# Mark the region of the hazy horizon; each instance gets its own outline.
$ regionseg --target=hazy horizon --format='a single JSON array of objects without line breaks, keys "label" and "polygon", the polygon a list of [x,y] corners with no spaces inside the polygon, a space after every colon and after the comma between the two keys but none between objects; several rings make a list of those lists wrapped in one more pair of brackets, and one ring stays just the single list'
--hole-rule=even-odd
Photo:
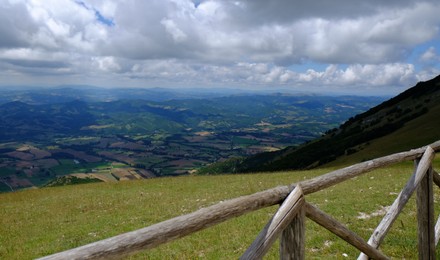
[{"label": "hazy horizon", "polygon": [[[215,93],[227,95],[244,94],[275,94],[298,95],[298,96],[305,95],[338,96],[372,96],[390,98],[401,93],[396,93],[372,92],[368,91],[364,92],[355,91],[349,92],[322,91],[320,92],[316,91],[300,90],[284,88],[262,88],[258,89],[246,88],[220,87],[117,87],[113,87],[90,85],[72,85],[68,84],[66,85],[44,86],[28,86],[24,85],[12,86],[0,86],[0,91],[33,91],[37,92],[41,90],[45,90],[48,91],[58,89],[72,89],[88,91],[97,90],[105,91],[111,93],[112,91],[135,90],[147,90],[160,92],[185,93],[194,93],[198,92],[201,94],[215,94]],[[402,92],[407,90],[403,89]]]}]

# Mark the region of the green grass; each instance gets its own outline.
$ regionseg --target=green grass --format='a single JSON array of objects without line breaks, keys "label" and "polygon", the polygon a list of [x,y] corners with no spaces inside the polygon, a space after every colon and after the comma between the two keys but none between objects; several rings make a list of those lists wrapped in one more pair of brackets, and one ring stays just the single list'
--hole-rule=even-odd
[{"label": "green grass", "polygon": [[[82,185],[39,189],[0,194],[0,259],[30,259],[50,254],[137,229],[217,203],[223,200],[253,193],[280,185],[285,185],[323,174],[332,169],[318,169],[320,170],[259,174],[174,177],[125,182],[89,184]],[[305,196],[307,200],[343,223],[366,240],[381,220],[381,216],[364,219],[357,219],[361,212],[369,214],[392,203],[412,172],[412,163],[408,162],[372,172],[310,195]],[[236,259],[244,252],[277,209],[277,205],[245,215],[156,248],[136,254],[131,259],[194,259],[198,258],[215,259],[223,258]],[[398,219],[381,247],[386,254],[394,258],[417,259],[417,245],[415,203],[412,198],[408,207]],[[306,259],[343,259],[342,253],[348,254],[348,260],[357,257],[357,250],[308,219],[306,225]],[[278,248],[276,244],[268,254],[267,259],[277,259]],[[435,203],[439,201],[439,192],[435,186]],[[436,160],[434,168],[439,169],[440,161]],[[436,217],[440,208],[437,204],[436,208]]]}]

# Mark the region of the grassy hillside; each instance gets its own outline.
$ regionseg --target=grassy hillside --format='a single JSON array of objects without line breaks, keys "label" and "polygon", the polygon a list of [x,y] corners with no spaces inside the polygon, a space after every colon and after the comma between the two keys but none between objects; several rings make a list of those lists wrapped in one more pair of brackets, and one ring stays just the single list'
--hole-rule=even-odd
[{"label": "grassy hillside", "polygon": [[[47,188],[0,194],[0,259],[30,259],[68,249],[156,223],[237,196],[249,194],[279,185],[284,185],[322,174],[332,169],[320,169],[308,171],[284,172],[268,174],[203,176],[193,176],[112,183],[103,183]],[[378,170],[306,197],[306,199],[347,225],[352,230],[367,240],[380,220],[383,207],[391,204],[409,177],[413,167],[410,161],[389,168]],[[131,259],[190,259],[203,258],[210,259],[227,258],[236,259],[243,253],[276,210],[276,206],[240,217],[168,244],[135,255]],[[382,249],[388,255],[395,258],[413,259],[417,257],[416,249],[417,245],[414,198],[398,219],[385,240]],[[345,252],[350,260],[358,255],[356,250],[309,220],[306,223],[306,258],[343,258]],[[267,259],[277,259],[277,245],[268,254]],[[435,192],[435,202],[440,201],[439,193]],[[438,171],[440,164],[438,158],[434,166]],[[437,203],[436,217],[440,209]]]},{"label": "grassy hillside", "polygon": [[223,172],[238,172],[277,171],[291,169],[306,169],[324,165],[333,162],[335,166],[342,162],[358,162],[363,160],[422,146],[431,143],[440,139],[440,121],[438,117],[440,109],[440,76],[431,80],[422,82],[391,99],[365,112],[352,117],[339,127],[328,131],[321,137],[297,147],[289,147],[279,151],[262,153],[249,157],[223,163],[215,164],[200,170],[200,174],[209,174]]},{"label": "grassy hillside", "polygon": [[440,139],[440,121],[439,117],[440,113],[440,104],[431,108],[429,113],[427,113],[409,122],[392,134],[379,138],[373,140],[367,145],[357,152],[350,155],[345,155],[330,163],[326,166],[333,166],[357,162],[374,158],[399,151],[403,151],[418,147],[422,144],[429,144]]}]

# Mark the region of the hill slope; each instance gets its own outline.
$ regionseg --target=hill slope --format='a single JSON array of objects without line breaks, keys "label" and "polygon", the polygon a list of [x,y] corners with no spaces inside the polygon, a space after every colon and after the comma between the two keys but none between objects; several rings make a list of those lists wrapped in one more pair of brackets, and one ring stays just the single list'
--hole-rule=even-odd
[{"label": "hill slope", "polygon": [[425,82],[421,82],[395,97],[369,110],[350,119],[339,127],[329,131],[322,137],[297,147],[291,147],[275,152],[262,153],[248,158],[231,160],[224,163],[214,164],[200,171],[200,173],[243,172],[277,171],[289,169],[303,169],[312,168],[326,164],[351,163],[368,159],[387,154],[425,145],[440,139],[440,120],[437,116],[440,112],[440,75],[433,79]]}]

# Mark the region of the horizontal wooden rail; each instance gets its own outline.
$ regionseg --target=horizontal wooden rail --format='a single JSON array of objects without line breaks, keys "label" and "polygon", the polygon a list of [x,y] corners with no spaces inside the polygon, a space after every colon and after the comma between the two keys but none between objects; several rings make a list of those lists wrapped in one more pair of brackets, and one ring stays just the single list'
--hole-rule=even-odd
[{"label": "horizontal wooden rail", "polygon": [[367,172],[371,171],[378,168],[383,167],[397,163],[405,161],[413,160],[417,158],[422,156],[428,146],[432,148],[435,152],[436,151],[440,150],[440,140],[427,146],[420,148],[404,152],[394,154],[382,157],[360,163],[338,170],[317,177],[312,179],[301,182],[301,186],[305,195],[324,189]]},{"label": "horizontal wooden rail", "polygon": [[[107,259],[110,257],[121,257],[141,250],[155,247],[159,245],[179,238],[249,212],[281,203],[289,194],[294,189],[297,184],[301,185],[304,195],[312,193],[334,185],[372,170],[400,162],[414,159],[420,157],[426,149],[426,147],[416,149],[386,156],[353,165],[339,170],[333,171],[324,175],[292,185],[281,186],[245,196],[229,200],[201,209],[189,214],[180,216],[134,231],[126,233],[69,250],[41,258],[42,259]],[[440,140],[430,145],[435,151],[440,150]]]},{"label": "horizontal wooden rail", "polygon": [[42,258],[43,259],[106,259],[117,256],[121,257],[140,250],[152,248],[164,243],[171,241],[219,223],[231,218],[266,207],[277,204],[286,198],[290,191],[288,185],[275,188],[222,202],[209,207],[200,209],[192,213],[173,218],[138,230],[126,233],[53,255]]}]

